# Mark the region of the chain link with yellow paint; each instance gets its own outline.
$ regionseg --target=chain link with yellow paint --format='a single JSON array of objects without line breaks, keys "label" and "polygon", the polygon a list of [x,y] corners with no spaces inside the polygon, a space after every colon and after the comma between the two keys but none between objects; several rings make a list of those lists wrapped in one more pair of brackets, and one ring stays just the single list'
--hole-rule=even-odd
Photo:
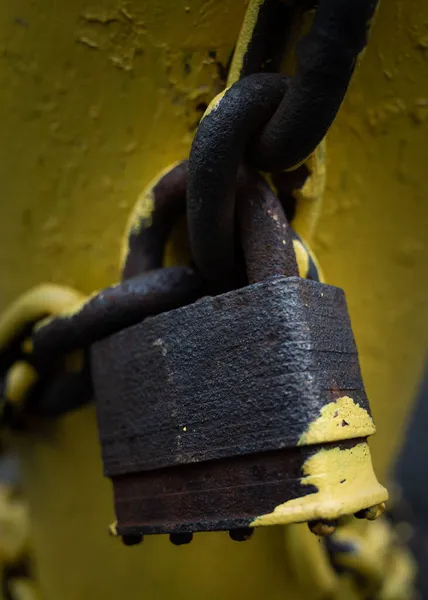
[{"label": "chain link with yellow paint", "polygon": [[[8,367],[2,394],[5,399],[7,408],[12,407],[16,413],[34,388],[39,378],[37,367],[32,364],[31,357],[34,348],[31,343],[31,330],[36,331],[42,329],[46,323],[51,323],[54,318],[63,315],[66,320],[69,315],[82,312],[92,299],[83,298],[78,292],[47,283],[32,290],[23,296],[5,312],[0,320],[0,351],[4,353],[12,344],[19,341],[22,346],[22,354]],[[247,74],[282,56],[283,39],[279,38],[273,48],[269,46],[269,34],[275,19],[281,17],[296,18],[296,8],[283,14],[284,7],[281,2],[270,2],[258,0],[250,0],[231,66],[227,83],[227,89],[236,81]],[[304,222],[303,232],[309,237],[314,227],[324,187],[324,151],[322,143],[318,150],[314,152],[308,160],[308,175],[301,189],[295,191],[299,196],[296,224],[301,228]],[[301,276],[318,277],[318,266],[304,242],[297,235],[294,244]],[[144,206],[138,201],[131,218],[131,229],[140,230],[149,229],[146,212],[151,209],[146,199],[152,197],[155,183],[162,177],[161,173],[142,196]],[[123,247],[128,246],[128,250],[122,252],[129,253],[129,243],[132,238],[129,226]],[[29,337],[21,340],[21,333],[25,328],[29,328]],[[304,218],[301,217],[303,209],[305,214]],[[285,38],[282,31],[280,37]]]},{"label": "chain link with yellow paint", "polygon": [[[2,345],[3,349],[13,339],[17,331],[23,330],[28,325],[32,326],[47,315],[62,316],[71,310],[68,295],[77,297],[77,304],[73,300],[74,312],[81,310],[82,300],[79,294],[64,288],[55,287],[47,288],[36,289],[23,297],[6,313],[0,323],[0,343],[6,340]],[[294,192],[297,197],[297,210],[295,220],[296,230],[301,233],[303,239],[308,240],[312,235],[320,208],[321,199],[324,188],[325,175],[324,156],[324,141],[307,160],[309,175],[302,187]],[[37,373],[30,363],[25,361],[17,361],[11,366],[6,379],[5,394],[9,401],[15,404],[23,403],[29,391],[37,380]],[[306,276],[310,270],[310,254],[302,241],[297,239],[294,243],[301,276]],[[260,6],[264,2],[251,2],[247,15],[253,19],[253,29],[259,13]],[[241,36],[236,55],[236,60],[241,60],[248,46],[245,42],[245,36]],[[31,355],[31,344],[26,343],[29,338],[28,334],[22,343],[25,354]],[[131,226],[141,229],[141,211],[137,210],[138,218]],[[145,199],[153,194],[153,183],[143,195]],[[231,71],[231,80],[236,77],[237,68],[233,65]],[[58,298],[58,303],[50,304],[51,295]],[[148,217],[143,210],[143,220]],[[148,213],[150,218],[151,212],[149,208]],[[385,599],[390,596],[380,596]],[[28,598],[24,594],[21,598]],[[258,4],[258,10],[254,9]]]}]

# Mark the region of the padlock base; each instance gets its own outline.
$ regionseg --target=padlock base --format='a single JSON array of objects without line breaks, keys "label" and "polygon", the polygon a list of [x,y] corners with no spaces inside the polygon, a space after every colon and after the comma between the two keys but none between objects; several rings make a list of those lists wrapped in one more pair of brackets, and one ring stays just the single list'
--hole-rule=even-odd
[{"label": "padlock base", "polygon": [[192,533],[202,531],[215,531],[311,521],[320,519],[333,520],[341,516],[355,513],[386,501],[388,493],[377,481],[373,471],[368,445],[365,437],[338,442],[298,447],[263,453],[113,477],[117,516],[116,534],[121,536],[151,534]]}]

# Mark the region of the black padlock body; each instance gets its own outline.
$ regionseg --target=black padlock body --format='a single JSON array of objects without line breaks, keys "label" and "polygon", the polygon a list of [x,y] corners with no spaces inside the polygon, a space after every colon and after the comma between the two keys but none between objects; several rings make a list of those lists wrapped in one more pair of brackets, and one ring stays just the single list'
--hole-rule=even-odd
[{"label": "black padlock body", "polygon": [[[225,529],[245,526],[260,514],[270,512],[278,503],[314,492],[313,486],[300,484],[301,466],[320,446],[298,444],[311,423],[319,417],[324,406],[346,395],[370,415],[344,293],[340,288],[295,277],[273,277],[247,287],[215,297],[206,297],[190,305],[158,315],[96,343],[91,351],[98,420],[105,474],[113,479],[119,534]],[[349,447],[358,441],[343,428],[339,436],[323,442]]]}]

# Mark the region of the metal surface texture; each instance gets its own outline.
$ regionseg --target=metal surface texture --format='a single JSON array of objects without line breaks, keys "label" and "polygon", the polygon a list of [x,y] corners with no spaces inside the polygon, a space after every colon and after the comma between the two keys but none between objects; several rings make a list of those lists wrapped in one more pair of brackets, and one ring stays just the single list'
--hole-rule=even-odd
[{"label": "metal surface texture", "polygon": [[243,158],[245,148],[249,141],[271,114],[286,90],[288,79],[278,74],[250,75],[236,83],[224,95],[220,105],[204,117],[196,133],[190,154],[187,214],[192,252],[198,267],[206,278],[212,281],[233,278],[235,262],[234,224],[235,220],[235,196],[239,165]]},{"label": "metal surface texture", "polygon": [[142,205],[138,201],[132,213],[125,243],[122,270],[122,281],[90,296],[71,310],[55,317],[41,322],[32,332],[33,354],[47,360],[58,353],[63,353],[80,348],[87,348],[96,341],[140,321],[149,315],[156,314],[194,300],[202,285],[202,278],[189,267],[172,266],[168,268],[162,268],[166,244],[174,226],[185,211],[187,176],[187,162],[183,161],[166,170],[153,187],[149,189]]},{"label": "metal surface texture", "polygon": [[[313,6],[313,1],[291,0],[287,3],[282,0],[269,0],[271,1],[258,3],[257,8],[258,12],[256,21],[252,28],[250,39],[246,39],[245,36],[238,38],[235,54],[239,57],[239,61],[231,63],[231,68],[227,79],[235,81],[249,74],[257,72],[279,72],[286,49],[292,36],[293,28],[301,15]],[[245,20],[249,17],[245,17],[243,27],[245,27]]]},{"label": "metal surface texture", "polygon": [[320,0],[316,6],[314,20],[309,33],[300,43],[297,52],[297,69],[283,98],[275,113],[248,149],[247,156],[251,164],[256,168],[269,171],[287,170],[296,166],[308,157],[326,134],[334,119],[345,95],[359,55],[367,44],[367,35],[377,4],[377,0],[351,0],[345,3],[340,0]]},{"label": "metal surface texture", "polygon": [[245,262],[247,280],[250,284],[275,275],[298,275],[298,269],[293,244],[294,233],[288,223],[278,198],[267,183],[261,176],[251,173],[247,170],[243,176],[237,190],[237,210],[239,235]]},{"label": "metal surface texture", "polygon": [[[12,426],[23,425],[25,413],[55,417],[79,407],[89,401],[93,394],[88,361],[88,348],[96,341],[140,321],[149,315],[175,308],[196,299],[202,287],[202,278],[189,267],[155,268],[162,266],[165,246],[172,229],[185,209],[185,191],[187,180],[187,163],[183,161],[167,170],[150,193],[150,217],[145,216],[137,202],[126,241],[122,281],[86,298],[74,291],[58,286],[35,288],[22,297],[3,314],[0,324],[0,388],[4,406],[2,410],[2,424]],[[74,351],[80,351],[77,361],[69,354]],[[128,275],[136,271],[141,275],[132,277]],[[70,359],[74,366],[68,366]]]},{"label": "metal surface texture", "polygon": [[[99,0],[89,3],[75,0],[53,7],[50,1],[23,1],[0,5],[1,70],[3,87],[1,183],[4,201],[0,205],[0,269],[2,276],[2,307],[39,280],[56,281],[89,292],[109,286],[120,277],[117,256],[122,232],[136,196],[163,165],[186,156],[198,113],[194,107],[219,93],[217,69],[209,54],[216,50],[216,60],[225,64],[235,42],[245,8],[242,2],[192,0],[184,4],[128,1],[125,7]],[[428,6],[423,0],[382,2],[369,46],[329,137],[327,197],[309,240],[300,220],[296,230],[317,252],[329,281],[345,287],[374,415],[380,426],[371,444],[377,468],[384,479],[402,439],[402,430],[425,355],[427,327],[421,316],[426,308],[426,147],[427,125],[425,101],[427,96],[425,32]],[[293,542],[284,548],[284,537],[294,528],[262,528],[249,544],[235,546],[222,534],[203,535],[180,553],[161,536],[128,551],[105,535],[105,524],[113,520],[110,483],[101,477],[94,408],[90,406],[56,420],[49,437],[34,431],[16,440],[24,470],[25,488],[31,508],[34,552],[44,600],[77,600],[94,597],[139,599],[142,593],[156,599],[226,598],[315,599],[321,595],[315,574],[321,562],[309,563],[297,541],[304,537],[299,525]],[[171,266],[182,248],[175,238],[167,247],[166,260]],[[358,598],[357,590],[347,590],[347,598]]]},{"label": "metal surface texture", "polygon": [[[156,534],[191,534],[200,532],[246,530],[254,531],[252,524],[259,514],[270,513],[278,505],[316,493],[317,487],[301,481],[301,469],[303,464],[321,448],[311,447],[288,448],[271,452],[210,461],[200,464],[190,463],[184,466],[118,476],[113,479],[118,522],[115,526],[116,534],[124,536],[140,536]],[[332,443],[331,448],[352,449],[362,440],[348,440],[338,443]]]},{"label": "metal surface texture", "polygon": [[[43,361],[51,360],[58,353],[64,353],[81,348],[87,348],[96,341],[141,321],[147,316],[175,308],[195,299],[202,286],[202,278],[189,267],[175,266],[163,269],[156,269],[124,280],[120,283],[105,289],[92,296],[78,308],[76,312],[56,317],[35,331],[32,336],[35,357],[40,356]],[[137,251],[133,250],[130,256],[130,262]],[[137,256],[144,262],[144,254]]]},{"label": "metal surface texture", "polygon": [[[252,74],[236,82],[213,101],[201,121],[192,144],[189,162],[188,216],[191,242],[196,263],[205,277],[215,281],[223,271],[223,277],[231,276],[233,268],[234,195],[237,169],[244,157],[255,168],[269,172],[274,172],[295,168],[311,155],[327,133],[343,100],[358,57],[366,45],[369,26],[377,4],[376,0],[354,1],[344,3],[339,0],[321,0],[317,6],[313,23],[309,34],[299,42],[297,71],[289,80],[279,75],[269,74]],[[223,242],[221,250],[214,243],[221,235]]]},{"label": "metal surface texture", "polygon": [[[93,344],[91,361],[104,472],[113,481],[117,522],[114,529],[127,545],[138,543],[144,534],[169,533],[174,543],[188,543],[193,532],[253,527],[262,515],[274,514],[275,508],[295,501],[297,513],[282,517],[290,522],[308,520],[318,535],[334,531],[330,503],[318,502],[319,487],[304,480],[305,466],[321,453],[359,450],[374,429],[360,371],[357,353],[343,290],[298,277],[292,234],[279,201],[261,176],[243,170],[238,187],[238,227],[250,285],[215,296],[206,296],[187,306],[159,314]],[[371,486],[369,480],[366,488],[358,490],[350,502],[337,503],[337,516],[370,508]],[[306,507],[297,505],[303,496],[311,497]],[[332,420],[326,416],[334,408]],[[330,470],[325,466],[324,479]]]},{"label": "metal surface texture", "polygon": [[[95,344],[92,353],[92,364],[105,473],[110,476],[146,470],[295,446],[311,422],[319,416],[324,405],[349,393],[363,410],[369,411],[343,291],[337,288],[295,277],[276,277],[222,295],[204,298],[190,305],[150,318]],[[344,425],[343,436],[348,436]],[[160,388],[159,377],[164,383]]]},{"label": "metal surface texture", "polygon": [[186,208],[187,173],[187,161],[182,161],[164,174],[152,189],[148,198],[143,198],[146,202],[140,209],[139,202],[135,208],[136,214],[132,216],[132,221],[126,244],[127,248],[122,267],[122,280],[124,280],[147,271],[162,268],[164,261],[165,247],[173,229],[179,218],[185,214]]}]

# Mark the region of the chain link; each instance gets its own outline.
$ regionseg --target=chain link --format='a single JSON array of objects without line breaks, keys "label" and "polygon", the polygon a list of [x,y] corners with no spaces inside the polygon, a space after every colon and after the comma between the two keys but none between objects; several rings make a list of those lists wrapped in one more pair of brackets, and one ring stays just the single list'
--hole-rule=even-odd
[{"label": "chain link", "polygon": [[[45,415],[59,415],[88,400],[92,393],[89,348],[96,341],[134,324],[151,315],[184,305],[207,293],[215,293],[277,273],[297,274],[296,255],[301,275],[307,276],[317,278],[316,265],[303,243],[288,225],[278,198],[254,169],[264,169],[275,173],[294,167],[312,153],[330,126],[344,96],[358,56],[365,46],[368,26],[376,6],[376,0],[319,0],[310,33],[297,47],[297,72],[291,79],[269,70],[277,71],[300,17],[316,4],[310,1],[251,0],[230,71],[227,90],[214,100],[200,123],[191,149],[189,165],[184,161],[166,170],[146,191],[134,210],[126,238],[121,282],[87,298],[60,286],[31,292],[0,319],[0,391],[5,399],[3,419],[8,421],[20,415],[23,407]],[[175,223],[187,211],[192,256],[198,269],[191,266],[163,268],[164,249]],[[242,278],[243,268],[236,260],[235,213],[240,223],[241,243],[246,255],[255,257],[247,267],[247,277]],[[263,239],[268,252],[257,252]],[[283,243],[291,250],[284,253]],[[53,294],[57,303],[48,301]]]},{"label": "chain link", "polygon": [[[262,70],[263,53],[252,51],[253,61],[241,60],[241,68],[232,65],[233,77],[229,82],[234,84],[214,99],[202,119],[192,145],[189,162],[188,217],[191,245],[196,264],[206,278],[213,280],[232,277],[235,264],[234,250],[235,224],[234,197],[239,164],[245,162],[257,170],[273,173],[296,168],[312,154],[329,129],[343,100],[359,55],[366,45],[368,28],[377,5],[376,0],[319,0],[309,34],[297,44],[297,72],[289,79],[278,74],[268,73],[249,74],[249,69]],[[260,25],[264,20],[259,18],[253,29],[263,41],[267,37],[260,32]],[[259,8],[258,16],[263,16],[263,7],[276,5],[266,0]],[[296,18],[296,11],[288,11],[287,18]],[[293,25],[288,22],[282,24],[288,32]],[[277,52],[281,51],[281,45],[274,45]],[[278,64],[281,58],[277,56],[273,62]],[[244,77],[234,82],[234,77]],[[253,56],[259,56],[259,64]]]}]

